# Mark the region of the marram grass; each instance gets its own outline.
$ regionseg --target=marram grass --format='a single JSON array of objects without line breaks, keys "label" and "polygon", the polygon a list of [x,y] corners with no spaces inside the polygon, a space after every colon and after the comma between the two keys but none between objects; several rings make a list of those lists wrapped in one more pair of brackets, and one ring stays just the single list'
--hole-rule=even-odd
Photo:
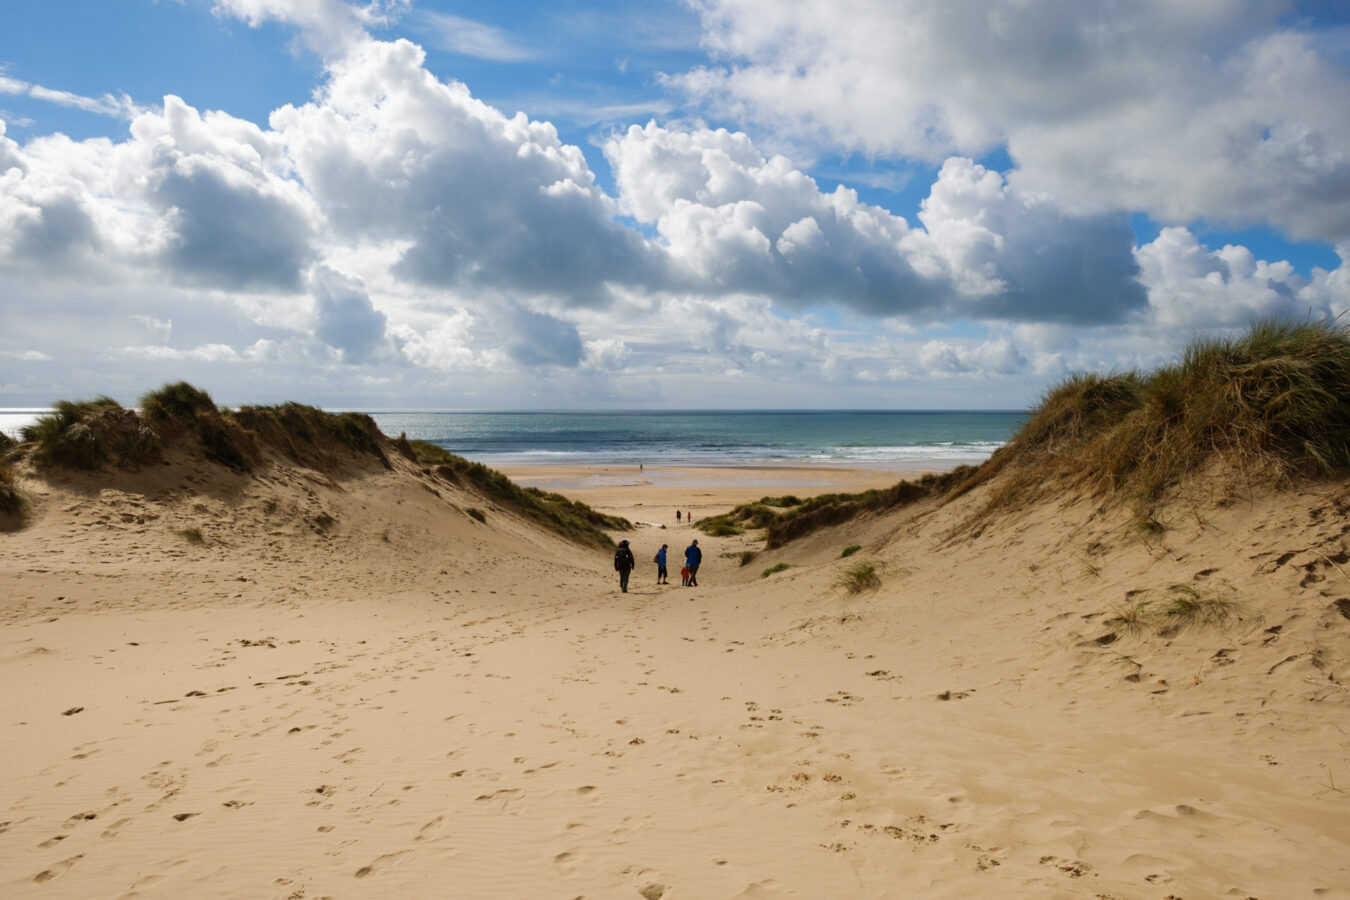
[{"label": "marram grass", "polygon": [[962,466],[949,472],[938,474],[926,474],[915,481],[901,481],[891,487],[850,494],[835,493],[819,495],[803,501],[795,496],[769,497],[736,507],[729,512],[699,520],[696,527],[710,536],[721,537],[737,535],[751,529],[764,529],[766,549],[777,549],[791,541],[823,528],[848,522],[865,513],[883,511],[903,506],[930,496],[944,494],[977,471],[971,466]]},{"label": "marram grass", "polygon": [[[502,473],[476,462],[470,462],[434,444],[419,439],[407,442],[420,462],[432,466],[439,477],[475,491],[490,500],[512,509],[540,525],[582,545],[611,548],[614,543],[604,530],[625,530],[633,528],[627,519],[602,514],[582,502],[572,500],[560,494],[542,491],[536,488],[522,488]],[[486,522],[485,512],[475,508],[468,513],[480,522]]]},{"label": "marram grass", "polygon": [[881,585],[881,579],[880,575],[881,563],[870,560],[865,560],[857,563],[844,570],[836,581],[836,585],[849,594],[857,594],[867,590],[874,589]]},{"label": "marram grass", "polygon": [[[246,406],[233,410],[219,408],[207,392],[178,381],[141,396],[139,411],[124,408],[107,396],[84,402],[56,401],[51,412],[22,430],[22,439],[33,445],[30,458],[36,466],[95,470],[110,466],[133,469],[163,460],[163,446],[197,446],[207,459],[242,474],[266,466],[266,448],[304,466],[332,472],[359,458],[373,458],[389,468],[386,446],[411,455],[442,477],[471,488],[488,500],[513,509],[542,526],[578,543],[602,547],[614,546],[605,531],[632,528],[628,520],[605,515],[561,495],[518,486],[500,472],[460,458],[424,441],[390,440],[380,433],[372,417],[357,412],[333,413],[293,402],[274,406]],[[5,497],[0,503],[23,503],[4,468]],[[323,532],[337,523],[322,515],[314,525]],[[483,522],[487,515],[476,507],[468,512]]]},{"label": "marram grass", "polygon": [[1265,319],[1237,338],[1198,338],[1188,346],[1179,361],[1148,374],[1074,375],[1047,393],[1021,431],[972,478],[950,495],[955,497],[1001,473],[1008,473],[989,500],[983,515],[1024,504],[1057,487],[1070,486],[1129,499],[1145,510],[1188,477],[1216,463],[1237,480],[1274,482],[1339,471],[1350,465],[1350,336],[1345,325],[1325,321],[1299,322]]}]

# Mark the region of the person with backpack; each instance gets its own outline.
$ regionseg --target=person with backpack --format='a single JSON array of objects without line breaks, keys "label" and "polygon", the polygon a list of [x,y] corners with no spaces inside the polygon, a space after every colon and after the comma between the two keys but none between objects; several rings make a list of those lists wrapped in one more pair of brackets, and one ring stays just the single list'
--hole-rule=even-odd
[{"label": "person with backpack", "polygon": [[635,566],[635,559],[629,546],[629,542],[625,539],[620,541],[615,553],[614,567],[619,573],[621,592],[627,592],[630,573]]},{"label": "person with backpack", "polygon": [[657,579],[657,584],[668,584],[667,557],[667,553],[668,545],[663,544],[654,557],[654,563],[658,566]]},{"label": "person with backpack", "polygon": [[698,540],[694,539],[689,547],[685,551],[686,564],[689,571],[688,586],[697,586],[696,574],[702,559],[702,552],[698,546]]}]

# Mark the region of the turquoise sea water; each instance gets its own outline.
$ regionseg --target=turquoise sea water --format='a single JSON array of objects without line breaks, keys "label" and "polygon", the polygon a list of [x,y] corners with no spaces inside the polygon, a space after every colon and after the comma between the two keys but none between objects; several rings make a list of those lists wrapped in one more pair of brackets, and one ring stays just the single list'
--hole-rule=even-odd
[{"label": "turquoise sea water", "polygon": [[385,433],[430,441],[460,456],[495,466],[528,465],[645,465],[830,464],[905,469],[918,467],[947,468],[964,463],[980,463],[1014,434],[1027,418],[1023,412],[843,411],[676,411],[672,412],[556,412],[469,413],[377,412],[371,414]]},{"label": "turquoise sea water", "polygon": [[[1027,417],[1022,411],[813,411],[535,412],[447,412],[379,411],[370,413],[384,433],[431,441],[458,455],[493,466],[532,465],[664,465],[705,466],[749,464],[846,465],[887,469],[942,468],[983,461],[1019,429]],[[0,409],[0,431],[15,435],[46,409]]]}]

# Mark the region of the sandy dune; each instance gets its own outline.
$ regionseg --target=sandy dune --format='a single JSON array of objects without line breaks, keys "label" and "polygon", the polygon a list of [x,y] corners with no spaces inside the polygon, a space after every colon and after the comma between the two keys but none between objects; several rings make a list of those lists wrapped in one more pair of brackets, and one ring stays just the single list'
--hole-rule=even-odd
[{"label": "sandy dune", "polygon": [[[1342,484],[1176,512],[1161,537],[1129,533],[1126,516],[1080,500],[995,521],[977,537],[949,535],[980,497],[855,522],[737,564],[749,538],[708,539],[699,589],[655,585],[651,554],[664,541],[677,559],[695,531],[673,520],[676,505],[704,515],[760,495],[858,489],[893,482],[893,472],[513,472],[634,520],[665,523],[630,533],[640,564],[630,594],[619,593],[607,553],[576,548],[488,506],[483,524],[466,513],[480,502],[396,457],[393,472],[372,465],[333,476],[282,465],[249,479],[186,460],[141,475],[25,480],[35,508],[28,528],[0,535],[0,757],[0,893],[7,897],[459,897],[544,898],[923,897],[1274,898],[1350,896],[1350,696],[1341,682],[1350,656],[1349,493]],[[1141,601],[1185,595],[1220,601],[1229,618],[1163,635],[1107,620]],[[851,596],[835,582],[858,559],[881,565],[882,587]]]}]

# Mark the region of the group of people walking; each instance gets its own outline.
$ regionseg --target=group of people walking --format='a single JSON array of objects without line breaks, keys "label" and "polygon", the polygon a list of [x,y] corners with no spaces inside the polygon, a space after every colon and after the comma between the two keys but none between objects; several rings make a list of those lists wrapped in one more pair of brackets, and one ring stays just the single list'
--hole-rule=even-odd
[{"label": "group of people walking", "polygon": [[[637,564],[628,540],[620,541],[615,553],[614,568],[618,572],[621,591],[627,592],[630,575]],[[685,551],[685,564],[681,570],[682,585],[697,587],[696,575],[701,562],[702,552],[698,545],[698,540],[694,539]],[[656,553],[653,561],[657,567],[657,584],[668,584],[668,576],[667,561],[668,545],[664,543]]]}]

